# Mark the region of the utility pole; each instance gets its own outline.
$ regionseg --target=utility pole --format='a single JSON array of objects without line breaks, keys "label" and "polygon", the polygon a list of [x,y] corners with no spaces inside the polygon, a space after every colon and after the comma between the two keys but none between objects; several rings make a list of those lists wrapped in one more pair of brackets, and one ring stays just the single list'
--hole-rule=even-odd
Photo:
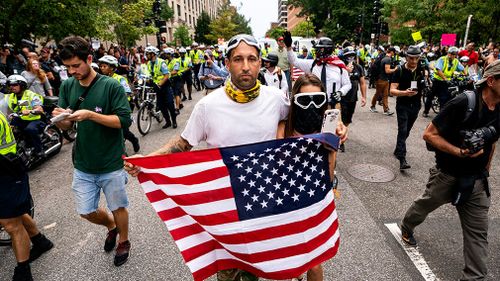
[{"label": "utility pole", "polygon": [[471,19],[473,16],[474,15],[469,15],[468,17],[466,29],[465,38],[464,37],[463,47],[465,48],[467,44],[467,40],[468,34],[470,27],[471,23]]}]

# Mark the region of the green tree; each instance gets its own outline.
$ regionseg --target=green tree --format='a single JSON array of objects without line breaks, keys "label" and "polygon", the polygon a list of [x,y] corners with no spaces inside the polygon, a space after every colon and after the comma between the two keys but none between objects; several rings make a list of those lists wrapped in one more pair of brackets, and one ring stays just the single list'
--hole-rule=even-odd
[{"label": "green tree", "polygon": [[216,42],[218,38],[223,38],[227,40],[233,36],[240,33],[252,34],[252,31],[248,24],[250,20],[246,20],[243,15],[239,15],[235,7],[230,5],[230,1],[226,0],[218,10],[218,17],[210,23],[210,33],[204,36],[209,40]]},{"label": "green tree", "polygon": [[190,38],[188,27],[185,25],[183,24],[176,28],[173,35],[177,43],[179,43],[183,46],[187,46],[191,45],[192,41],[191,36]]},{"label": "green tree", "polygon": [[268,37],[272,38],[277,39],[281,36],[283,35],[283,33],[287,30],[283,27],[279,26],[272,28],[267,31],[265,35]]},{"label": "green tree", "polygon": [[291,31],[292,35],[295,36],[299,36],[308,38],[310,37],[314,37],[315,35],[314,29],[315,29],[311,21],[303,21],[296,25]]},{"label": "green tree", "polygon": [[202,12],[198,18],[196,24],[194,40],[199,43],[209,44],[213,44],[217,42],[216,41],[212,41],[207,39],[205,35],[209,34],[210,32],[210,26],[211,20],[209,14],[204,11],[202,11]]}]

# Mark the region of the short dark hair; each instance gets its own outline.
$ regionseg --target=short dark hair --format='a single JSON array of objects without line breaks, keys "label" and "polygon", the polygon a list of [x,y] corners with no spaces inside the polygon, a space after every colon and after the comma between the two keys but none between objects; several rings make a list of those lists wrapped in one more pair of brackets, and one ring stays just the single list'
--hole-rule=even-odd
[{"label": "short dark hair", "polygon": [[60,42],[62,49],[60,53],[60,58],[63,60],[67,60],[73,58],[75,56],[84,61],[86,61],[91,52],[91,47],[88,41],[83,38],[79,36],[71,36],[67,37]]}]

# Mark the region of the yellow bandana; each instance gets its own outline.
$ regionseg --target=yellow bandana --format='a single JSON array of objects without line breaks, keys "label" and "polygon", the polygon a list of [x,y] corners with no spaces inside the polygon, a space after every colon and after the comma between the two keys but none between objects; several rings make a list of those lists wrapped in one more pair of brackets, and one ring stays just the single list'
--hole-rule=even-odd
[{"label": "yellow bandana", "polygon": [[225,89],[226,95],[234,101],[240,103],[247,103],[257,98],[260,92],[260,88],[261,84],[259,80],[257,80],[257,82],[255,86],[249,90],[243,91],[240,90],[235,87],[230,80],[226,83]]}]

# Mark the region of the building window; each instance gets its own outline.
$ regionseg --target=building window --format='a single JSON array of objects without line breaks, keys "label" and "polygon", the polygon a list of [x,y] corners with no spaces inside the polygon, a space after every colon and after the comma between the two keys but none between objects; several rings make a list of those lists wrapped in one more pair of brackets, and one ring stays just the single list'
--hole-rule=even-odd
[{"label": "building window", "polygon": [[177,12],[179,19],[181,16],[181,7],[178,3],[177,5],[177,10],[178,14]]}]

